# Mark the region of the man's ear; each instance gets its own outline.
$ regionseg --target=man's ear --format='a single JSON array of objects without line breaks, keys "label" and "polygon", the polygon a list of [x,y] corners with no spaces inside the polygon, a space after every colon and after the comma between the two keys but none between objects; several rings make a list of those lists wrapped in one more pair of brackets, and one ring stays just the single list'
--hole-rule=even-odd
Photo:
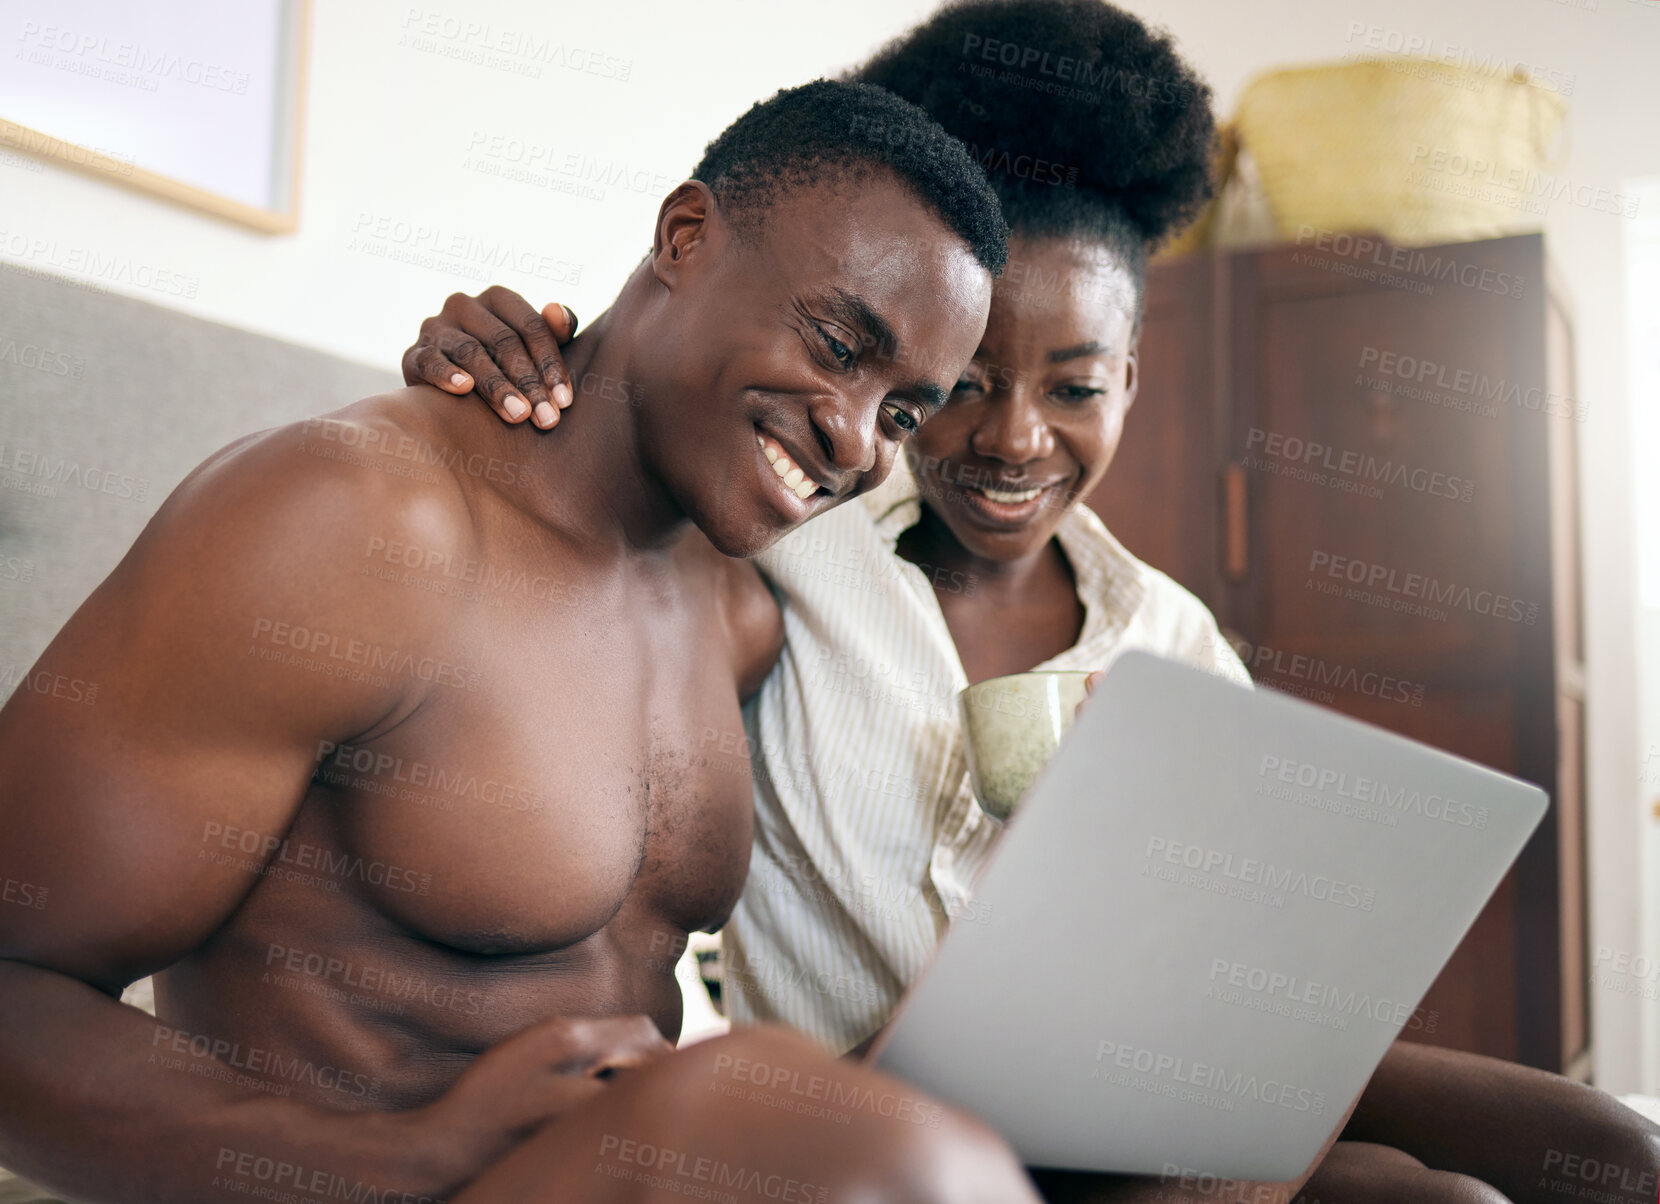
[{"label": "man's ear", "polygon": [[704,246],[719,227],[721,221],[716,200],[711,190],[701,181],[688,180],[675,188],[664,200],[660,208],[655,228],[652,255],[652,269],[657,280],[667,288],[673,289],[689,259],[699,247]]},{"label": "man's ear", "polygon": [[1126,359],[1125,370],[1125,385],[1123,411],[1127,413],[1133,404],[1136,396],[1139,382],[1139,353],[1137,345],[1133,344]]}]

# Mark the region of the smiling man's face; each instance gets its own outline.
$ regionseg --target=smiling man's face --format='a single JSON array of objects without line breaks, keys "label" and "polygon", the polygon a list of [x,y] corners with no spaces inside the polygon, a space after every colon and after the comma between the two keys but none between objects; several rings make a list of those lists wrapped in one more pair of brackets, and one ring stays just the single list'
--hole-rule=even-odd
[{"label": "smiling man's face", "polygon": [[911,431],[944,402],[984,331],[992,290],[991,276],[970,250],[914,193],[885,171],[872,170],[859,179],[797,188],[765,212],[760,229],[740,239],[717,208],[676,221],[667,206],[659,225],[658,275],[666,285],[651,313],[651,364],[643,376],[640,447],[647,466],[721,552],[751,556],[806,519],[883,482]]}]

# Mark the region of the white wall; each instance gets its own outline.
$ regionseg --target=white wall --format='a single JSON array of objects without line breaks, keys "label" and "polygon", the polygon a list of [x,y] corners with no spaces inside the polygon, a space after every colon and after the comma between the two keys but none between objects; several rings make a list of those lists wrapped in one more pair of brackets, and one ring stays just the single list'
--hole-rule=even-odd
[{"label": "white wall", "polygon": [[1655,471],[1660,462],[1660,178],[1646,180],[1640,215],[1634,223],[1628,248],[1628,288],[1629,378],[1633,401],[1634,448],[1638,468],[1636,482],[1640,627],[1638,668],[1641,765],[1640,787],[1645,794],[1651,820],[1641,848],[1647,870],[1642,906],[1644,944],[1635,949],[1622,974],[1618,949],[1607,950],[1593,979],[1600,986],[1633,994],[1649,1019],[1647,1054],[1651,1085],[1655,1060],[1660,1060],[1660,1023],[1654,1019],[1660,1014],[1660,821],[1660,789],[1660,472]]},{"label": "white wall", "polygon": [[[529,0],[447,0],[441,9],[384,0],[316,0],[300,233],[270,239],[14,156],[0,155],[0,255],[49,268],[99,257],[99,278],[119,291],[389,367],[446,293],[498,280],[539,301],[561,298],[591,319],[644,250],[659,195],[692,166],[704,142],[755,98],[853,62],[932,8],[931,0],[708,0],[615,0],[602,4]],[[1631,178],[1660,175],[1660,144],[1651,127],[1660,102],[1660,2],[1646,0],[1482,0],[1128,0],[1128,7],[1173,29],[1229,109],[1248,76],[1277,64],[1336,58],[1366,49],[1352,22],[1514,59],[1572,78],[1569,175],[1616,192]],[[1589,604],[1592,945],[1650,950],[1640,907],[1645,820],[1640,782],[1633,472],[1622,247],[1630,222],[1559,201],[1546,219],[1551,248],[1574,298],[1579,336],[1579,389],[1591,413],[1583,433],[1586,594]],[[1594,991],[1598,1079],[1613,1090],[1656,1088],[1656,1006],[1615,991]],[[158,268],[194,284],[194,297],[135,289]],[[590,198],[548,186],[580,187],[583,169],[627,176]],[[486,175],[479,163],[532,168],[539,183]],[[527,34],[559,51],[538,61],[515,49]],[[235,405],[235,380],[203,405]],[[16,30],[0,29],[0,58],[12,56]],[[461,256],[431,258],[436,248],[461,246]]]}]

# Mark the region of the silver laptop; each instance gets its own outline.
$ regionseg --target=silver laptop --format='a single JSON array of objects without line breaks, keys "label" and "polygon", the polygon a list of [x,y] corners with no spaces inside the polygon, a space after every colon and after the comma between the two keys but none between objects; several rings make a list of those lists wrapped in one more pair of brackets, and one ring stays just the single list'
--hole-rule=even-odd
[{"label": "silver laptop", "polygon": [[1305,1170],[1404,1027],[1422,1025],[1415,1008],[1547,809],[1547,797],[1537,787],[1272,691],[1252,690],[1142,652],[1120,657],[1010,824],[976,888],[972,919],[956,922],[874,1052],[878,1066],[976,1114],[1003,1133],[1029,1166],[1284,1181]]}]

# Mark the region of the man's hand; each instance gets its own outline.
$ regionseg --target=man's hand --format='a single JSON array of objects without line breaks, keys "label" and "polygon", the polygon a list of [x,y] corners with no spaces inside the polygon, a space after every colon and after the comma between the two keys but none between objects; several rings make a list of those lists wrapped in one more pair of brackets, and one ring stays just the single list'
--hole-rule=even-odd
[{"label": "man's hand", "polygon": [[456,293],[447,298],[439,314],[422,322],[419,340],[403,354],[402,367],[406,385],[428,384],[455,395],[478,394],[506,423],[518,423],[532,413],[535,425],[545,429],[557,424],[560,411],[570,405],[575,395],[559,347],[573,338],[578,324],[575,314],[559,303],[549,303],[539,315],[521,295],[500,286],[489,286],[475,298]]},{"label": "man's hand", "polygon": [[410,1116],[414,1139],[444,1150],[443,1162],[467,1169],[467,1179],[548,1122],[556,1120],[604,1089],[606,1080],[619,1071],[637,1068],[674,1051],[647,1016],[583,1018],[555,1017],[537,1024],[491,1049],[478,1058],[443,1096]]}]

